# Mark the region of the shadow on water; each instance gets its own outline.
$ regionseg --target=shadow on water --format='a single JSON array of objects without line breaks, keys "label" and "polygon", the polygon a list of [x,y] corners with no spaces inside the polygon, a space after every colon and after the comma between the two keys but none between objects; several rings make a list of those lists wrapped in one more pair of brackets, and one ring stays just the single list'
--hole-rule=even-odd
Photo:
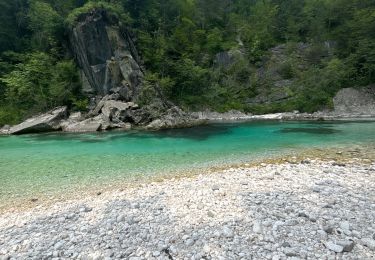
[{"label": "shadow on water", "polygon": [[284,133],[302,133],[320,135],[325,135],[336,134],[342,132],[341,130],[334,129],[327,127],[321,127],[311,128],[305,127],[299,128],[284,128],[280,130],[279,131],[279,132]]},{"label": "shadow on water", "polygon": [[223,135],[229,134],[234,126],[225,124],[219,124],[215,125],[207,125],[188,128],[174,129],[170,129],[155,131],[139,131],[135,130],[131,131],[123,132],[118,131],[86,134],[68,133],[50,133],[26,135],[22,137],[29,141],[35,141],[39,142],[50,141],[76,141],[86,143],[98,143],[110,141],[117,141],[123,139],[133,139],[164,138],[187,139],[201,141],[205,140],[212,136]]}]

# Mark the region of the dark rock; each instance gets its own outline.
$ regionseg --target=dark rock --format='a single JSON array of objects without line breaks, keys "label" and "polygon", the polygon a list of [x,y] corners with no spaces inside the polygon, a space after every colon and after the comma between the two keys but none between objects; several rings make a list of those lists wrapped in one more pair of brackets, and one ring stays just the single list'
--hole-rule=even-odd
[{"label": "dark rock", "polygon": [[280,246],[283,247],[291,247],[290,243],[286,242],[282,242],[284,243]]},{"label": "dark rock", "polygon": [[298,212],[298,217],[306,218],[310,218],[309,217],[305,212],[300,212],[299,214]]},{"label": "dark rock", "polygon": [[346,165],[347,164],[336,162],[332,163],[332,167],[333,166],[345,167]]},{"label": "dark rock", "polygon": [[334,229],[335,228],[331,226],[327,226],[322,229],[328,234],[333,234]]},{"label": "dark rock", "polygon": [[348,240],[345,240],[341,241],[337,241],[337,244],[343,247],[343,252],[351,252],[353,249],[355,245],[354,241]]},{"label": "dark rock", "polygon": [[123,118],[124,113],[129,110],[138,108],[138,105],[132,102],[128,102],[126,103],[119,101],[108,100],[103,103],[103,106],[101,110],[103,115],[109,119],[111,121],[115,122],[119,122],[124,121],[120,119]]},{"label": "dark rock", "polygon": [[83,72],[81,75],[84,87],[84,93],[96,95],[106,95],[112,92],[113,93],[112,89],[123,89],[117,94],[127,100],[135,100],[138,96],[143,78],[143,74],[140,65],[140,61],[135,46],[127,29],[121,26],[117,18],[111,15],[105,9],[96,9],[89,13],[81,15],[78,22],[70,31],[69,36],[70,44],[76,59]]},{"label": "dark rock", "polygon": [[16,134],[35,133],[52,131],[61,130],[60,121],[67,118],[67,107],[63,107],[59,107],[44,114],[33,117],[25,121],[18,125],[14,126],[9,129],[9,134]]}]

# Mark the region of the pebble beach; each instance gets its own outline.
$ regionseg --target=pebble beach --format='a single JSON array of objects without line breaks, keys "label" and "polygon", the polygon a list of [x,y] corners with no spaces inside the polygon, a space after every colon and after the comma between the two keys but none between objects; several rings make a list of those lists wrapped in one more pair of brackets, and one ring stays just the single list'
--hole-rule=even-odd
[{"label": "pebble beach", "polygon": [[275,163],[263,163],[256,165],[246,165],[193,176],[142,184],[137,187],[108,191],[77,200],[65,201],[15,212],[4,212],[0,217],[0,259],[205,259],[375,259],[375,161],[370,159],[362,160],[358,159],[343,161],[316,159],[295,160]]}]

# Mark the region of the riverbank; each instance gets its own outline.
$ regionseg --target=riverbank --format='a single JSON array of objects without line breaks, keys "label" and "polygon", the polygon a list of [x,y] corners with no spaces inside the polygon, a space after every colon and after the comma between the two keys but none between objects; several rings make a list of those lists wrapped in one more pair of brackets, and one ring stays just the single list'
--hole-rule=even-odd
[{"label": "riverbank", "polygon": [[46,206],[41,205],[24,211],[3,213],[0,217],[0,256],[4,258],[50,258],[117,259],[121,257],[128,259],[218,259],[283,259],[290,257],[316,259],[334,259],[339,256],[348,259],[373,259],[375,255],[374,235],[375,231],[375,161],[371,154],[357,148],[341,151],[321,151],[320,158],[308,159],[307,155],[254,164],[248,164],[194,176],[171,179],[105,192],[77,200],[61,202]]}]

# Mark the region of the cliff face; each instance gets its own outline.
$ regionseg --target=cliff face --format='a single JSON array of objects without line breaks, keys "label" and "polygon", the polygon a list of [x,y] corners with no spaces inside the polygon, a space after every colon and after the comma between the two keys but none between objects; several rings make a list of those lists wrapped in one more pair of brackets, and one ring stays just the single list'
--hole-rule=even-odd
[{"label": "cliff face", "polygon": [[354,89],[356,88],[346,88],[339,91],[333,100],[336,113],[347,114],[375,115],[375,84],[370,86],[361,88]]},{"label": "cliff face", "polygon": [[78,19],[77,23],[70,31],[69,39],[71,47],[77,62],[82,70],[81,74],[83,83],[83,91],[87,94],[93,96],[98,95],[103,96],[112,93],[119,93],[121,97],[124,101],[132,101],[137,99],[141,86],[143,76],[137,52],[133,42],[127,30],[121,27],[117,18],[109,14],[104,10],[93,10],[92,12],[84,14]]}]

